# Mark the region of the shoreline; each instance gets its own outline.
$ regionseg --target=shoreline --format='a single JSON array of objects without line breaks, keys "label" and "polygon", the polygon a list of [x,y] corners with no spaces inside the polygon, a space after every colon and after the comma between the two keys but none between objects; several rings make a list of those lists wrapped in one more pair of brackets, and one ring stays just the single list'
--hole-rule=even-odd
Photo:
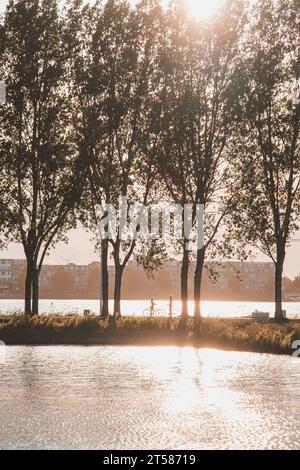
[{"label": "shoreline", "polygon": [[202,318],[200,322],[195,323],[194,319],[190,317],[183,322],[180,318],[156,318],[122,317],[118,319],[111,317],[104,319],[90,316],[86,317],[74,315],[65,317],[51,316],[42,316],[29,318],[22,316],[0,316],[0,338],[6,345],[49,346],[53,345],[112,346],[188,346],[198,348],[211,348],[234,351],[291,355],[296,350],[291,348],[293,342],[300,339],[300,321],[292,320],[278,323],[273,320],[263,321],[255,321],[248,319]]},{"label": "shoreline", "polygon": [[[215,296],[209,297],[204,296],[201,301],[208,302],[250,302],[273,303],[274,301],[273,297],[267,297],[263,296],[261,297],[255,296],[255,298],[245,296],[245,297],[236,298],[224,297],[216,298]],[[74,294],[75,295],[65,296],[66,295],[60,296],[56,294],[50,295],[41,295],[38,300],[45,300],[49,301],[58,300],[72,300],[95,301],[99,301],[99,294],[91,295]],[[24,301],[24,294],[20,294],[12,296],[12,294],[6,295],[0,295],[0,300],[19,300]],[[132,297],[124,297],[121,301],[130,302],[136,301],[141,302],[146,301],[144,296],[140,298]],[[300,298],[294,299],[287,299],[283,298],[283,303],[300,303]],[[156,297],[156,301],[166,302],[169,300],[165,297],[161,297],[160,296]],[[174,296],[174,301],[180,302],[180,296]],[[108,300],[113,303],[113,297]]]},{"label": "shoreline", "polygon": [[[240,298],[232,298],[222,297],[218,298],[214,297],[205,297],[205,295],[202,299],[203,302],[218,302],[241,303],[274,303],[274,297],[259,297],[255,296],[255,298],[245,296]],[[46,295],[41,295],[38,300],[49,301],[71,301],[75,300],[86,301],[99,301],[99,294],[96,295],[90,295],[84,296],[80,294],[76,295],[64,296],[59,296],[56,294],[52,296]],[[24,296],[23,294],[12,296],[10,293],[8,296],[0,295],[0,301],[5,300],[12,301],[16,300],[24,302]],[[128,298],[124,297],[122,302],[143,302],[148,299],[142,298]],[[283,299],[283,304],[289,304],[300,303],[300,298],[292,299]],[[168,302],[168,298],[162,297],[156,297],[156,301],[163,302]],[[174,296],[173,300],[176,302],[181,302],[180,297]],[[109,302],[113,302],[113,298],[109,298]]]}]

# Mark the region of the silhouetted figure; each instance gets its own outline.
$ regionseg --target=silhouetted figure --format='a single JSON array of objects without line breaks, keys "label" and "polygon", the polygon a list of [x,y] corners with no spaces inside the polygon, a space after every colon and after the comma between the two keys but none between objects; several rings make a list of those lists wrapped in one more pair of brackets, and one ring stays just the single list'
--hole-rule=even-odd
[{"label": "silhouetted figure", "polygon": [[150,317],[154,317],[155,311],[156,303],[155,303],[153,298],[151,298],[150,305]]},{"label": "silhouetted figure", "polygon": [[169,317],[172,318],[173,314],[173,296],[170,296],[169,299]]}]

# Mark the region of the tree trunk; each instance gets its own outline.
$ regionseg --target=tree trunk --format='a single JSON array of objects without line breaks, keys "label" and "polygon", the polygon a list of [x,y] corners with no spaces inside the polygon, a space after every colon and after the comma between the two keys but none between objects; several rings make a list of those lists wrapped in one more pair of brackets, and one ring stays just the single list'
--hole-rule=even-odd
[{"label": "tree trunk", "polygon": [[189,313],[188,308],[188,285],[189,263],[189,253],[184,247],[181,270],[181,313],[182,317],[187,317]]},{"label": "tree trunk", "polygon": [[25,301],[24,314],[30,316],[31,314],[31,305],[32,285],[32,263],[27,257],[27,268],[25,284]]},{"label": "tree trunk", "polygon": [[102,298],[102,316],[108,316],[109,314],[109,286],[108,263],[108,241],[106,240],[102,240],[101,245],[102,243],[101,250],[101,266]]},{"label": "tree trunk", "polygon": [[122,277],[123,271],[120,265],[115,265],[115,276],[114,297],[114,315],[119,314],[121,315],[121,293]]},{"label": "tree trunk", "polygon": [[32,315],[38,315],[39,313],[39,274],[38,269],[34,268],[33,270],[32,283]]},{"label": "tree trunk", "polygon": [[285,254],[284,250],[278,250],[277,257],[277,261],[275,264],[275,319],[277,320],[281,320],[283,319],[282,298],[282,286],[283,268],[284,264]]},{"label": "tree trunk", "polygon": [[201,316],[201,287],[203,270],[204,266],[205,256],[205,249],[203,248],[199,250],[198,249],[197,255],[196,266],[194,276],[194,314],[195,318],[200,318]]}]

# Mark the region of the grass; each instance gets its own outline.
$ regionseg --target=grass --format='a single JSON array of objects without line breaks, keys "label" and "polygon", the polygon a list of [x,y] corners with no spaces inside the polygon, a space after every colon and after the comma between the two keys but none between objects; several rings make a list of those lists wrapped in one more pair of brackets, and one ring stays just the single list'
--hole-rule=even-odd
[{"label": "grass", "polygon": [[260,322],[246,319],[232,319],[204,318],[199,322],[195,323],[192,317],[183,322],[180,318],[150,318],[128,317],[100,319],[92,316],[80,316],[73,314],[66,316],[39,316],[30,318],[16,314],[0,317],[0,339],[7,344],[81,344],[85,345],[98,344],[123,345],[188,345],[198,347],[213,347],[225,349],[284,354],[292,354],[292,342],[300,338],[300,321],[289,321],[282,323],[271,321]]}]

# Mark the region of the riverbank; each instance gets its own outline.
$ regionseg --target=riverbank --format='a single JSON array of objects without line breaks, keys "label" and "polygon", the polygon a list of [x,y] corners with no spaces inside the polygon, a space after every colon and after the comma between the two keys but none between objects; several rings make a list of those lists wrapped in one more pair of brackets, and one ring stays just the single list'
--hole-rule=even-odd
[{"label": "riverbank", "polygon": [[31,318],[12,316],[6,316],[0,317],[0,340],[9,345],[137,345],[150,346],[173,345],[203,347],[211,347],[230,350],[284,354],[292,354],[292,343],[300,338],[300,320],[288,321],[280,324],[273,321],[257,322],[246,319],[233,319],[203,318],[197,325],[191,317],[184,322],[179,318],[170,319],[166,318],[145,318],[129,317],[101,319],[90,316],[85,317],[73,315],[64,317],[54,316],[42,316]]}]

